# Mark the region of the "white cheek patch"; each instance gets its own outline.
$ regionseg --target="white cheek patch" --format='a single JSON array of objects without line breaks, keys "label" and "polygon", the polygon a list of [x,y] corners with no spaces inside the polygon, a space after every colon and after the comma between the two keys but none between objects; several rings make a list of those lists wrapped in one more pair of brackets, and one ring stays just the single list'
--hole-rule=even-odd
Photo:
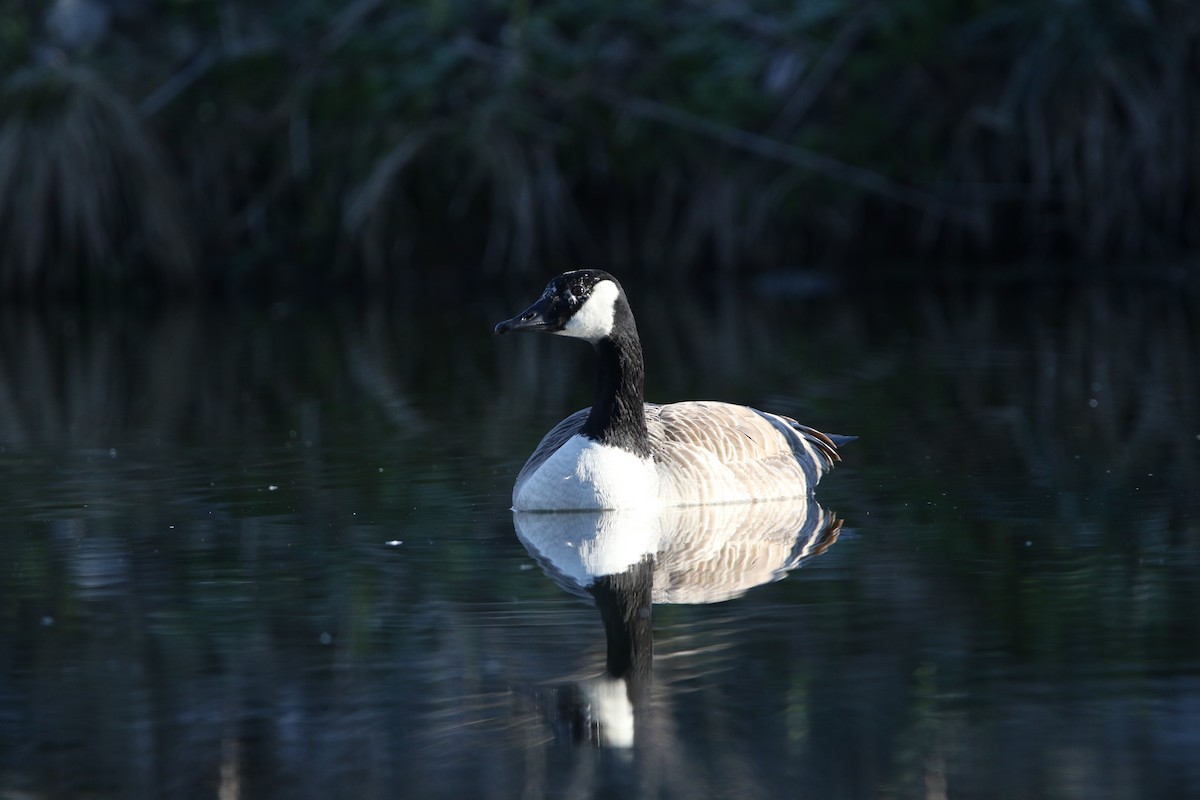
[{"label": "white cheek patch", "polygon": [[560,335],[596,342],[606,337],[612,332],[615,310],[615,303],[619,293],[617,285],[608,279],[597,283],[580,309],[569,319]]}]

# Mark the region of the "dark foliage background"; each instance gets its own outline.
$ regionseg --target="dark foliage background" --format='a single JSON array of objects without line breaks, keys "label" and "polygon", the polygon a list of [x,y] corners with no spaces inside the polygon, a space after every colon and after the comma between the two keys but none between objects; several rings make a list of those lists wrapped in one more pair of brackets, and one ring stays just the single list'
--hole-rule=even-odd
[{"label": "dark foliage background", "polygon": [[1092,273],[1137,260],[1159,275],[1175,275],[1199,243],[1200,7],[1184,0],[815,2],[455,2],[249,2],[202,0],[7,0],[0,26],[0,286],[9,293],[125,291],[129,285],[291,290],[548,271],[571,262],[666,274],[698,270],[728,275],[802,267],[856,279],[896,274],[921,280],[969,278],[990,265],[1024,263],[1023,274],[1056,278],[1080,262]]}]

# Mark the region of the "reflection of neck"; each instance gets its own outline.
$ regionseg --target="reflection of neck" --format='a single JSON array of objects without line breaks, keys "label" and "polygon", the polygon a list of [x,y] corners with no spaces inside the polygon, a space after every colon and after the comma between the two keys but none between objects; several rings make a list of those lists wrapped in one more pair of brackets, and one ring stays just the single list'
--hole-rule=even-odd
[{"label": "reflection of neck", "polygon": [[599,578],[589,590],[593,594],[604,625],[607,643],[606,672],[613,677],[627,677],[636,682],[650,675],[653,652],[653,636],[651,606],[651,593],[653,574],[653,559],[648,557],[624,572]]}]

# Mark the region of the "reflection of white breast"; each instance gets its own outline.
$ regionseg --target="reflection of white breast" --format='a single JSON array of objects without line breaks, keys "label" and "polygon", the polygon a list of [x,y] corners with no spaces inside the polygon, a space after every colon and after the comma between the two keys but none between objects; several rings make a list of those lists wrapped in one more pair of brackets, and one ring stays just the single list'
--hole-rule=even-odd
[{"label": "reflection of white breast", "polygon": [[652,507],[660,504],[658,493],[658,476],[654,462],[621,449],[596,442],[582,435],[573,435],[518,487],[513,499],[514,508],[520,511]]},{"label": "reflection of white breast", "polygon": [[515,513],[514,521],[519,539],[549,574],[567,590],[582,594],[600,577],[621,573],[650,556],[654,556],[652,597],[654,603],[714,603],[740,596],[751,587],[779,579],[806,559],[821,553],[837,538],[840,520],[807,497],[755,503],[676,508],[554,513]]},{"label": "reflection of white breast", "polygon": [[622,573],[657,551],[659,544],[659,514],[653,509],[636,510],[548,513],[516,513],[514,519],[517,533],[525,547],[575,591],[584,590],[600,577]]}]

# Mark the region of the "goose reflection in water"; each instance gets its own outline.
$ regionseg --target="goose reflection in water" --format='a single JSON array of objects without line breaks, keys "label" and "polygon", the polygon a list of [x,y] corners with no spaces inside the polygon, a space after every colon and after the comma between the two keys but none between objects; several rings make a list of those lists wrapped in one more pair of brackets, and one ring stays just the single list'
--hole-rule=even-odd
[{"label": "goose reflection in water", "polygon": [[602,675],[558,688],[554,713],[559,728],[566,728],[574,740],[615,748],[631,748],[635,743],[637,712],[646,699],[651,682],[653,650],[652,605],[657,604],[711,604],[737,598],[753,587],[779,580],[806,560],[824,552],[837,539],[842,521],[808,497],[767,502],[639,510],[513,513],[517,537],[547,575],[566,591],[596,603],[603,623],[608,651]]}]

